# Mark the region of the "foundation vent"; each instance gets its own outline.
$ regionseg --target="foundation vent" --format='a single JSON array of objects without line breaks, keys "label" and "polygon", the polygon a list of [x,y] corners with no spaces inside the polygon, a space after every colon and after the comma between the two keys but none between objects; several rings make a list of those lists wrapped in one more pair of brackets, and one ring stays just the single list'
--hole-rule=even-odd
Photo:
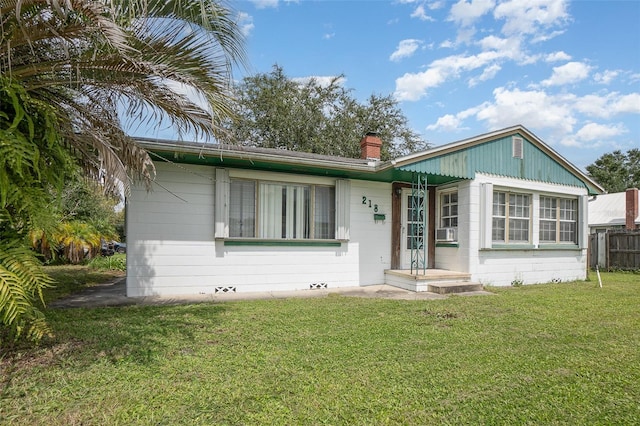
[{"label": "foundation vent", "polygon": [[236,287],[234,286],[218,286],[220,287],[215,287],[215,293],[231,293],[231,292],[235,293],[236,291]]},{"label": "foundation vent", "polygon": [[327,283],[311,283],[310,285],[310,289],[312,290],[319,289],[327,289],[328,287]]}]

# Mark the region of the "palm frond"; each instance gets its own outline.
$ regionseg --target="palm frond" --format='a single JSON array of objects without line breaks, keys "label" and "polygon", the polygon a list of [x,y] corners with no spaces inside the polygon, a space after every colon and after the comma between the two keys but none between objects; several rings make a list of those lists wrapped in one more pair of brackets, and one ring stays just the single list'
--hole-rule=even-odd
[{"label": "palm frond", "polygon": [[0,322],[4,328],[12,330],[11,338],[25,337],[38,340],[50,331],[45,322],[43,313],[34,304],[38,299],[43,305],[42,290],[54,284],[53,280],[43,271],[38,260],[30,249],[25,247],[20,240],[5,240],[0,240]]}]

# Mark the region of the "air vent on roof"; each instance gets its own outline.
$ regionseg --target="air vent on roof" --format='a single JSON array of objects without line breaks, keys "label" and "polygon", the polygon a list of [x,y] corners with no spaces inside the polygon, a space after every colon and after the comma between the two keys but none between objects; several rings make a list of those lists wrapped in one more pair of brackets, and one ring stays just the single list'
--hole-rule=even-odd
[{"label": "air vent on roof", "polygon": [[519,137],[513,137],[512,140],[512,146],[513,158],[523,159],[523,139]]}]

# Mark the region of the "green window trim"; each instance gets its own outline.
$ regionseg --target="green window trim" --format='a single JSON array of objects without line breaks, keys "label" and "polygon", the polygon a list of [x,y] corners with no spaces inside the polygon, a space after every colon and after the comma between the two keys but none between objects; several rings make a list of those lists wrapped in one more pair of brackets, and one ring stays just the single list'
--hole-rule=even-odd
[{"label": "green window trim", "polygon": [[269,246],[292,247],[305,247],[309,246],[314,247],[340,247],[343,243],[338,240],[323,240],[301,239],[297,240],[289,239],[224,239],[223,241],[225,246]]},{"label": "green window trim", "polygon": [[538,249],[541,250],[581,250],[581,249],[578,244],[564,243],[555,243],[557,244],[550,243],[546,243],[544,244],[540,244]]},{"label": "green window trim", "polygon": [[436,243],[435,247],[447,247],[458,248],[459,246],[460,245],[456,242],[452,243]]},{"label": "green window trim", "polygon": [[527,251],[552,251],[556,250],[577,251],[582,250],[579,246],[575,244],[542,244],[537,247],[531,244],[493,244],[493,246],[489,248],[483,248],[479,251]]}]

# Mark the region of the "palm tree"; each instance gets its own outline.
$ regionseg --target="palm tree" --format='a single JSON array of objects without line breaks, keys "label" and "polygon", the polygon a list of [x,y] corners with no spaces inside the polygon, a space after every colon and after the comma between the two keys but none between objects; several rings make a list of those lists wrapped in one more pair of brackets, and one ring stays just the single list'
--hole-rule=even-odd
[{"label": "palm tree", "polygon": [[[79,163],[89,175],[104,182],[107,189],[113,190],[123,183],[127,189],[131,180],[140,179],[149,186],[154,176],[152,158],[123,131],[122,118],[131,117],[146,125],[154,125],[164,118],[169,120],[179,132],[190,132],[203,137],[224,138],[221,123],[230,116],[232,68],[244,64],[243,38],[231,10],[217,0],[0,0],[0,172],[0,246],[12,241],[7,235],[21,238],[42,207],[38,185],[64,182],[63,177],[71,162]],[[3,279],[7,269],[0,258],[0,323],[9,326],[19,320],[1,315],[12,302],[11,288]],[[186,87],[206,101],[206,106],[176,90],[180,86]],[[32,191],[32,202],[23,202],[22,194]]]}]

